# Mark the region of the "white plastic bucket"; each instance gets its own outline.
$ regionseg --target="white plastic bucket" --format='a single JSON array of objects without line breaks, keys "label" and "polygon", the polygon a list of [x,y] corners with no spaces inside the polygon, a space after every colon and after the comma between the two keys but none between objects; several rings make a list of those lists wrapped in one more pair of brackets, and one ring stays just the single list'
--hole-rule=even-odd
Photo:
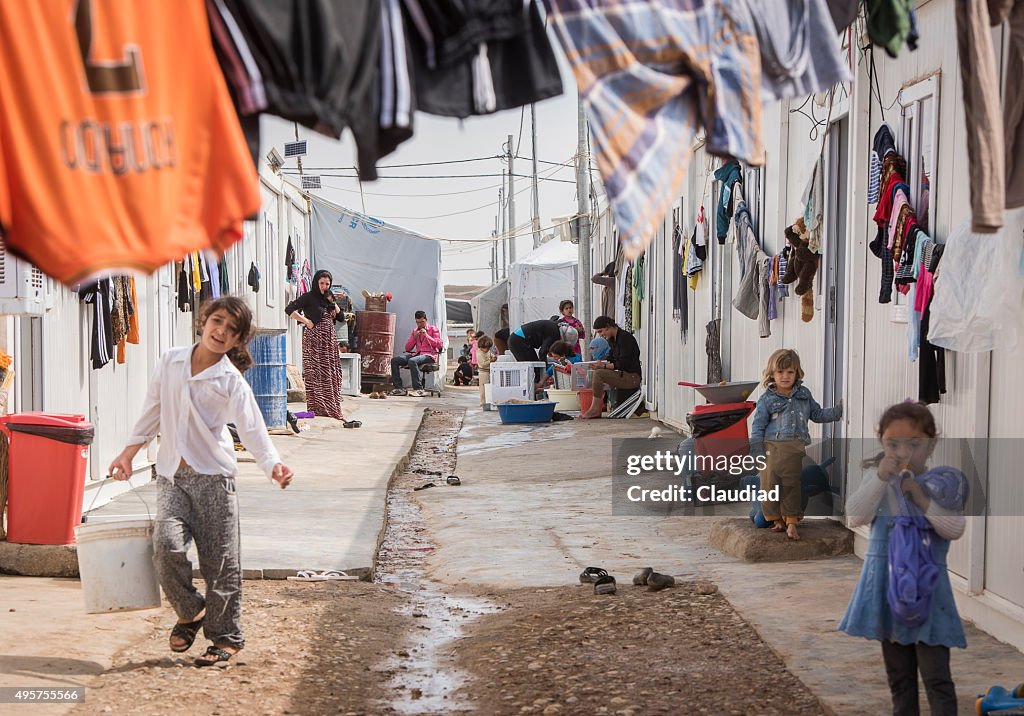
[{"label": "white plastic bucket", "polygon": [[150,518],[118,521],[90,522],[76,527],[77,553],[82,588],[87,613],[103,613],[157,608],[161,606],[160,588],[153,560],[152,534],[154,522]]},{"label": "white plastic bucket", "polygon": [[580,411],[580,405],[578,396],[575,391],[569,390],[547,389],[548,399],[556,402],[555,411]]}]

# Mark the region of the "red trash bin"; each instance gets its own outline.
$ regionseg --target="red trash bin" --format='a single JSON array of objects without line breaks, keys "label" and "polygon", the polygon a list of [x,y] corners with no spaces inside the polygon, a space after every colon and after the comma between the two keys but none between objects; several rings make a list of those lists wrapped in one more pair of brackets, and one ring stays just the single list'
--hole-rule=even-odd
[{"label": "red trash bin", "polygon": [[12,543],[61,545],[74,543],[74,527],[80,524],[88,447],[93,440],[94,428],[82,415],[57,414],[40,412],[0,415],[0,427],[9,439],[8,492],[8,519],[7,540]]}]

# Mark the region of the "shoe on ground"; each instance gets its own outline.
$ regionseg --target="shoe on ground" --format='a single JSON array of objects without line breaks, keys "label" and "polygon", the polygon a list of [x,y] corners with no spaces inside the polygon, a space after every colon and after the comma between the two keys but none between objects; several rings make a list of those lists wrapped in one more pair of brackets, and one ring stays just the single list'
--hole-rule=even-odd
[{"label": "shoe on ground", "polygon": [[675,580],[673,576],[654,572],[648,576],[647,583],[649,591],[659,591],[675,585]]},{"label": "shoe on ground", "polygon": [[653,567],[646,567],[634,576],[632,581],[633,585],[640,586],[647,586],[649,577],[654,573]]},{"label": "shoe on ground", "polygon": [[616,581],[613,576],[605,574],[597,579],[594,584],[594,595],[615,594],[616,592]]},{"label": "shoe on ground", "polygon": [[586,567],[579,576],[580,583],[585,584],[595,583],[600,578],[608,575],[607,571],[602,568],[594,567]]},{"label": "shoe on ground", "polygon": [[403,388],[396,388],[389,392],[390,396],[404,396],[408,395],[408,391]]}]

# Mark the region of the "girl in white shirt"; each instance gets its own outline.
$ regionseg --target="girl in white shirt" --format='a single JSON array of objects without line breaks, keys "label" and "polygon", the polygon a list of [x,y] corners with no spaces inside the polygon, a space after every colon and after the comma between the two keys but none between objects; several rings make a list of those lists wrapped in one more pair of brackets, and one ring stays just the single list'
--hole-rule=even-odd
[{"label": "girl in white shirt", "polygon": [[[158,487],[157,523],[154,532],[154,559],[161,585],[179,620],[170,633],[170,649],[180,653],[190,649],[201,626],[212,643],[195,664],[203,667],[227,661],[245,645],[240,626],[241,594],[238,506],[235,483],[237,463],[227,423],[234,422],[241,439],[268,477],[283,490],[292,480],[293,472],[279,461],[251,389],[241,373],[253,363],[246,346],[253,332],[251,311],[240,298],[223,296],[202,306],[202,334],[197,344],[164,353],[146,395],[144,408],[125,449],[113,460],[108,471],[114,479],[127,480],[131,475],[133,457],[159,433],[161,437],[157,461]],[[205,598],[192,584],[192,566],[187,556],[188,544],[194,539],[206,588]]]}]

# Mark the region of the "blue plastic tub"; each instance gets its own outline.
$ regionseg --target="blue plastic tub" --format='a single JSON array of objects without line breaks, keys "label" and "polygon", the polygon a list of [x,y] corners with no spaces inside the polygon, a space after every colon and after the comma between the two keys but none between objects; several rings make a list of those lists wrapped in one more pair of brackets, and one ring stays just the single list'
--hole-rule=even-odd
[{"label": "blue plastic tub", "polygon": [[545,423],[551,421],[555,410],[556,402],[537,402],[533,403],[518,403],[496,404],[502,423],[506,424],[523,423]]}]

